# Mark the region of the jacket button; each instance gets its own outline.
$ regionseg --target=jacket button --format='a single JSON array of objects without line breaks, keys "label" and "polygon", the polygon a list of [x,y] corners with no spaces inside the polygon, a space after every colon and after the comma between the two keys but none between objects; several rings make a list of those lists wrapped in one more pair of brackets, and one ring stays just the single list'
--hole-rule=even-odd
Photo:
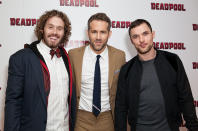
[{"label": "jacket button", "polygon": [[80,99],[80,96],[76,97],[79,99]]}]

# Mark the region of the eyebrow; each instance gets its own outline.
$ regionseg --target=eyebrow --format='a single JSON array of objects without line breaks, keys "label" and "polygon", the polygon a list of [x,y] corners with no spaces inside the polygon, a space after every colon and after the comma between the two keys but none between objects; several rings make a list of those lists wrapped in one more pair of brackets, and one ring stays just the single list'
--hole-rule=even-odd
[{"label": "eyebrow", "polygon": [[[140,34],[148,33],[152,33],[149,31],[145,31]],[[130,36],[136,35],[140,35],[138,34],[133,34]]]}]

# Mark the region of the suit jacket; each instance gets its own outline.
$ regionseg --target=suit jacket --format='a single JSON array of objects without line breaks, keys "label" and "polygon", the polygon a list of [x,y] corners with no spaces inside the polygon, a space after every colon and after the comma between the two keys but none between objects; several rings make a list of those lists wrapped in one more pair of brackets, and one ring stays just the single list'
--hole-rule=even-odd
[{"label": "suit jacket", "polygon": [[[108,45],[107,48],[108,46],[109,64],[109,78],[108,83],[109,83],[110,105],[112,113],[113,119],[114,117],[115,98],[117,87],[117,83],[120,69],[123,64],[125,64],[125,54],[124,52],[113,47]],[[71,62],[73,74],[73,80],[76,87],[77,107],[78,110],[81,91],[81,77],[82,69],[83,57],[86,45],[82,47],[70,50],[68,54]]]},{"label": "suit jacket", "polygon": [[[6,92],[5,113],[5,123],[4,130],[7,131],[45,131],[46,127],[47,119],[47,104],[46,93],[44,87],[44,81],[42,68],[42,64],[46,64],[43,58],[37,49],[36,45],[40,41],[36,41],[31,44],[28,48],[20,50],[10,57],[9,63],[8,76],[7,88]],[[70,63],[65,50],[61,47],[61,52],[62,58],[65,64],[70,79],[69,98],[68,98],[70,114],[69,118],[70,120],[70,131],[73,131],[74,126],[75,110],[75,89],[72,85],[72,78],[71,69]]]}]

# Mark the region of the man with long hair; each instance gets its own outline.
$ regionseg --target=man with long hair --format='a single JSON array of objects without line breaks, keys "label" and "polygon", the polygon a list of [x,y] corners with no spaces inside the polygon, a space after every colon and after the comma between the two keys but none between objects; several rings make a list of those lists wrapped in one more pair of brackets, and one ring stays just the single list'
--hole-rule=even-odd
[{"label": "man with long hair", "polygon": [[73,131],[74,126],[75,110],[75,89],[72,85],[72,72],[69,58],[66,51],[63,46],[68,40],[71,33],[71,25],[69,20],[67,16],[63,12],[56,10],[52,10],[50,11],[46,11],[40,18],[35,30],[35,33],[38,39],[39,40],[25,46],[26,48],[18,51],[10,57],[9,64],[5,106],[5,125],[4,130],[7,131]]}]

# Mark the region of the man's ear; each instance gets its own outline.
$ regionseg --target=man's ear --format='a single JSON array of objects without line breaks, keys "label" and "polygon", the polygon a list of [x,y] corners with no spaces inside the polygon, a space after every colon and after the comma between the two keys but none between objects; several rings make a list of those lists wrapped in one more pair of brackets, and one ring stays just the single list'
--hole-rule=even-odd
[{"label": "man's ear", "polygon": [[42,30],[39,31],[43,34],[44,31]]},{"label": "man's ear", "polygon": [[154,39],[155,37],[155,31],[152,31],[152,35]]},{"label": "man's ear", "polygon": [[88,29],[86,30],[87,38],[89,36],[88,33],[89,30]]},{"label": "man's ear", "polygon": [[112,31],[110,29],[108,38],[110,38],[112,34]]}]

